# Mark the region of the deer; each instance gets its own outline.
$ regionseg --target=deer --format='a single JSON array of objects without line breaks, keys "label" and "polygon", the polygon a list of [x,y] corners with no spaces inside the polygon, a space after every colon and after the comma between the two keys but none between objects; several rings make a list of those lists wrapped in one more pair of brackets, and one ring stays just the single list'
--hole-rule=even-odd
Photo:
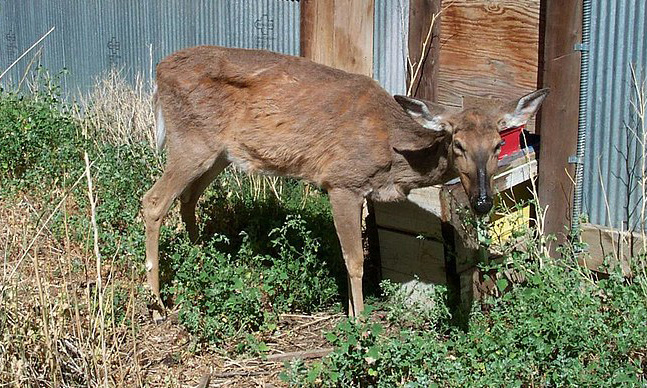
[{"label": "deer", "polygon": [[359,316],[364,309],[362,283],[364,255],[362,243],[361,215],[364,201],[402,201],[413,188],[441,184],[458,175],[473,211],[476,215],[486,215],[493,206],[493,179],[502,142],[499,131],[524,124],[535,114],[548,93],[548,89],[541,89],[493,108],[450,109],[426,100],[403,96],[392,96],[370,77],[346,72],[302,58],[261,50],[200,46],[176,51],[161,61],[156,68],[156,89],[153,95],[158,149],[167,148],[167,161],[163,173],[142,199],[142,212],[146,230],[146,263],[147,285],[154,297],[153,320],[164,320],[165,309],[159,294],[159,247],[160,225],[175,199],[179,199],[181,217],[191,241],[198,240],[195,210],[200,196],[221,171],[231,164],[247,173],[286,176],[304,180],[318,186],[328,193],[334,224],[347,271],[349,316]]}]

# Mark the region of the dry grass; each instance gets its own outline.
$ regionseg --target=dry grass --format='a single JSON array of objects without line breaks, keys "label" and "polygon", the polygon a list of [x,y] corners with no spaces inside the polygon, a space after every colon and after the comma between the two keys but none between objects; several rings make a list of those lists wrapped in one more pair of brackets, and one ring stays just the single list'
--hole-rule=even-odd
[{"label": "dry grass", "polygon": [[[161,325],[151,323],[140,286],[142,279],[138,268],[115,265],[114,261],[103,262],[100,268],[105,284],[100,290],[105,301],[101,309],[94,259],[78,246],[50,238],[48,233],[43,233],[31,247],[26,260],[18,262],[23,250],[37,233],[37,226],[33,221],[40,210],[25,198],[18,203],[0,203],[0,218],[4,221],[0,236],[0,244],[4,249],[2,286],[0,290],[0,326],[2,334],[0,345],[0,386],[18,387],[33,386],[55,387],[76,386],[150,386],[176,387],[196,385],[205,374],[211,374],[211,386],[241,387],[279,385],[278,374],[282,369],[282,362],[268,362],[260,358],[230,359],[220,351],[196,345],[189,334],[178,324],[175,313]],[[322,331],[329,330],[342,315],[323,315],[313,316],[285,315],[280,317],[278,330],[266,340],[273,354],[325,347]],[[100,335],[102,325],[104,342]],[[106,316],[101,319],[102,309]]]},{"label": "dry grass", "polygon": [[[0,202],[0,217],[3,221],[0,237],[0,244],[3,248],[3,275],[0,290],[0,386],[18,387],[33,386],[55,387],[76,386],[150,386],[176,387],[196,385],[205,374],[211,373],[211,386],[241,387],[279,385],[278,374],[282,369],[282,362],[270,362],[257,358],[234,360],[213,349],[196,347],[191,337],[177,322],[175,313],[161,325],[151,324],[146,306],[146,300],[140,288],[142,277],[138,268],[115,265],[113,260],[102,262],[100,268],[105,285],[98,287],[96,270],[92,263],[94,258],[72,243],[52,239],[48,233],[41,233],[27,253],[28,260],[19,261],[24,249],[37,234],[38,225],[32,221],[40,216],[42,210],[25,198],[17,203]],[[323,315],[313,316],[285,315],[280,317],[278,330],[266,340],[273,354],[325,347],[322,331],[329,330],[342,315]],[[102,307],[99,303],[99,289],[105,301]],[[103,340],[99,334],[103,325]],[[102,309],[106,317],[101,319]]]},{"label": "dry grass", "polygon": [[101,142],[119,145],[123,144],[146,143],[152,148],[156,148],[155,120],[152,105],[152,86],[143,81],[142,77],[137,76],[134,84],[127,82],[119,71],[113,69],[97,80],[92,92],[80,98],[80,120],[86,124],[88,128],[100,129],[95,133],[91,133],[97,142]]}]

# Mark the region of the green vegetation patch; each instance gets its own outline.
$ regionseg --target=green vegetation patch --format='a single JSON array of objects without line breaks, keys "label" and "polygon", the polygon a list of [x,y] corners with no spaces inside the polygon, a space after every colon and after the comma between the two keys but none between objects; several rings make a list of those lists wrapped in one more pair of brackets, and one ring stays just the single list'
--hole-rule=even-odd
[{"label": "green vegetation patch", "polygon": [[[379,387],[404,386],[408,387],[523,386],[641,386],[647,382],[647,301],[644,278],[628,282],[619,275],[593,282],[591,274],[556,262],[549,262],[540,268],[537,264],[517,266],[516,270],[528,279],[522,284],[513,284],[511,290],[499,298],[491,298],[473,307],[466,331],[452,326],[449,315],[437,315],[435,326],[415,327],[386,332],[382,323],[346,321],[325,336],[335,347],[334,354],[307,368],[299,361],[290,365],[282,378],[294,386],[332,387],[344,386]],[[500,288],[505,289],[509,284],[500,283]]]}]

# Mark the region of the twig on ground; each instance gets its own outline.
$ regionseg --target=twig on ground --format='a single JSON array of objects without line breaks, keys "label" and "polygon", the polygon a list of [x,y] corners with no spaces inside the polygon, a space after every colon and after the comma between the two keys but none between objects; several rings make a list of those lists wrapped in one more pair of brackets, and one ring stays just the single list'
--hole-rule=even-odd
[{"label": "twig on ground", "polygon": [[267,356],[267,361],[276,362],[280,362],[298,358],[300,359],[304,359],[321,358],[326,356],[332,352],[335,349],[331,347],[329,348],[324,348],[304,351],[292,352],[270,355]]},{"label": "twig on ground", "polygon": [[85,173],[86,172],[88,191],[88,195],[90,203],[91,213],[91,223],[93,231],[94,250],[96,258],[97,284],[96,284],[99,303],[100,335],[104,376],[104,384],[107,388],[108,382],[107,357],[105,335],[105,318],[103,300],[103,296],[101,270],[101,257],[98,244],[98,228],[96,220],[96,207],[91,176],[91,167],[87,151],[84,151],[84,159],[86,167]]},{"label": "twig on ground", "polygon": [[333,316],[327,316],[316,320],[302,324],[292,329],[286,331],[276,336],[275,338],[280,338],[286,335],[291,332],[296,332],[306,328],[333,318]]}]

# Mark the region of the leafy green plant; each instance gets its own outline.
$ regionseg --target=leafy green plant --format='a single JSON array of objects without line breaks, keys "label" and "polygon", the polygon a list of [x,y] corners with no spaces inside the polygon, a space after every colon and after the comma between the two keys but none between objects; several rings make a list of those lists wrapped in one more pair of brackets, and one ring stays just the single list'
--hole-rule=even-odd
[{"label": "leafy green plant", "polygon": [[[548,261],[541,267],[520,259],[516,268],[527,279],[525,283],[513,284],[511,290],[499,298],[489,298],[473,308],[467,331],[451,328],[441,335],[428,331],[402,329],[387,336],[367,334],[370,326],[346,324],[327,336],[337,347],[332,356],[302,374],[301,384],[311,386],[340,386],[383,387],[400,385],[414,387],[431,386],[554,386],[558,385],[597,386],[644,385],[647,378],[647,365],[643,356],[647,350],[647,302],[639,281],[627,282],[617,274],[594,283],[590,275],[565,263]],[[366,360],[368,349],[376,349],[377,359],[369,364]],[[499,270],[510,269],[503,265]]]},{"label": "leafy green plant", "polygon": [[0,178],[4,183],[4,188],[14,188],[31,189],[53,184],[66,173],[80,171],[79,157],[85,143],[80,135],[80,129],[78,124],[65,109],[55,95],[39,94],[32,96],[24,96],[12,93],[3,93],[0,103],[0,164]]},{"label": "leafy green plant", "polygon": [[235,255],[220,247],[231,242],[221,235],[201,246],[195,246],[183,240],[173,242],[174,251],[170,257],[174,276],[174,286],[167,290],[167,295],[177,295],[176,301],[180,306],[180,321],[200,337],[217,344],[225,342],[232,343],[243,338],[242,334],[260,330],[274,330],[278,312],[301,311],[308,312],[330,306],[330,302],[338,293],[334,280],[325,264],[317,255],[319,244],[310,234],[301,218],[296,216],[287,218],[283,226],[269,231],[275,254],[257,254],[247,235],[243,233],[242,244]]}]

